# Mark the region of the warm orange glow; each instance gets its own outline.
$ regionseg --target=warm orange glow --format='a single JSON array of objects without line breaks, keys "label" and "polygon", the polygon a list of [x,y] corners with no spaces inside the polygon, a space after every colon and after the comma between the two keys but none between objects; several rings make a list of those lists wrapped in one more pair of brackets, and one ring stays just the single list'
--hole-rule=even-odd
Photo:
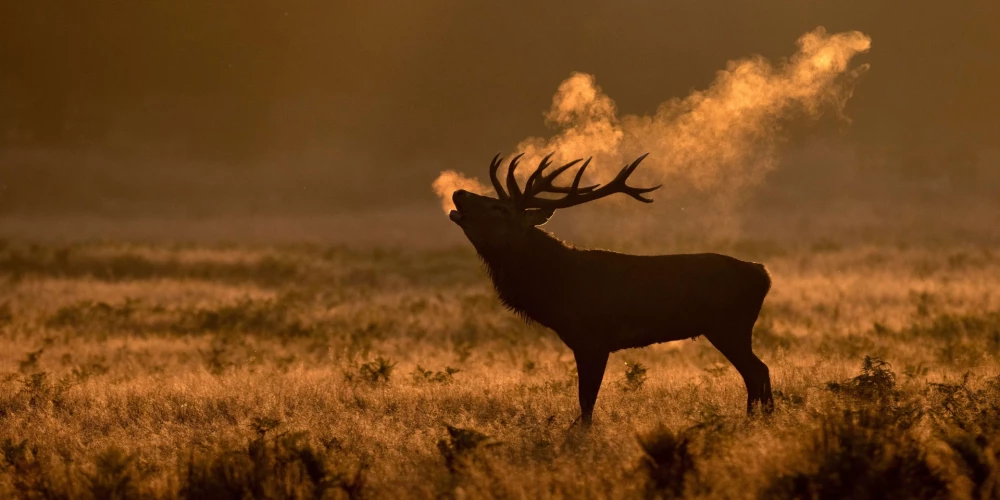
[{"label": "warm orange glow", "polygon": [[[628,159],[648,151],[650,155],[636,175],[638,180],[659,183],[665,178],[686,181],[699,190],[712,190],[722,197],[736,197],[747,188],[757,185],[775,165],[776,145],[782,137],[778,125],[801,113],[815,119],[825,112],[840,113],[852,93],[854,81],[867,70],[867,65],[849,68],[851,57],[870,48],[871,39],[858,31],[830,34],[820,27],[798,38],[799,51],[777,66],[758,56],[730,62],[706,90],[694,92],[685,98],[665,101],[653,115],[620,115],[613,99],[602,91],[593,75],[574,73],[560,85],[544,118],[558,131],[552,137],[530,137],[517,145],[516,150],[525,153],[524,164],[533,164],[550,151],[555,151],[557,160],[594,156],[596,160],[587,174],[592,183],[611,177]],[[440,178],[434,185],[440,197],[451,195],[436,188],[449,182]],[[518,173],[525,177],[531,169],[524,169]]]},{"label": "warm orange glow", "polygon": [[467,177],[454,171],[449,170],[441,173],[432,185],[435,192],[441,199],[442,209],[447,213],[455,208],[450,196],[457,190],[462,189],[473,193],[493,196],[494,195],[491,189],[485,186],[475,179]]}]

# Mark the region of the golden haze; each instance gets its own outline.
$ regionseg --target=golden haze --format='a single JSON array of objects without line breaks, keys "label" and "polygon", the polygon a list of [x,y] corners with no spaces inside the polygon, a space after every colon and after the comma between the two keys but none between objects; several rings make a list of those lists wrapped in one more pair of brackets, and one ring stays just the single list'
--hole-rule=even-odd
[{"label": "golden haze", "polygon": [[[614,101],[597,86],[595,75],[575,73],[561,83],[545,116],[546,122],[557,131],[553,136],[528,138],[519,143],[511,154],[524,153],[519,178],[523,181],[543,156],[555,151],[555,161],[595,157],[585,176],[588,182],[605,182],[634,157],[647,152],[651,153],[634,177],[639,184],[684,183],[702,191],[711,191],[715,197],[737,201],[760,183],[776,165],[785,122],[802,115],[814,119],[827,112],[840,115],[858,79],[869,67],[865,64],[850,68],[851,58],[870,49],[871,39],[858,31],[830,34],[821,26],[797,39],[798,52],[775,66],[760,55],[729,62],[725,70],[720,70],[708,89],[663,102],[653,115],[620,115]],[[442,173],[434,185],[435,192],[444,200],[452,193],[441,189],[456,175],[451,171]]]}]

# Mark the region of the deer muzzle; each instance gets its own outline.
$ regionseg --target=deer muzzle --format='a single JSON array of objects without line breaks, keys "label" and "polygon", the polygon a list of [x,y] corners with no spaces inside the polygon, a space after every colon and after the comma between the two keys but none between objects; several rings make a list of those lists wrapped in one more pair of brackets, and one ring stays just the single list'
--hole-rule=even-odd
[{"label": "deer muzzle", "polygon": [[449,211],[449,217],[453,222],[457,223],[462,220],[461,205],[461,199],[468,195],[468,192],[464,190],[458,190],[453,193],[452,200],[456,208],[456,210]]}]

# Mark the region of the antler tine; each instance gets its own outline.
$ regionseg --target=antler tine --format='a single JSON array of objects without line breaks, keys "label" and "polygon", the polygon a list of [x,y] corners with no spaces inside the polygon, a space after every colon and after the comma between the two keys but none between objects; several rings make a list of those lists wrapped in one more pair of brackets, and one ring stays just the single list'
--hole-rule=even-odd
[{"label": "antler tine", "polygon": [[[626,182],[629,177],[648,154],[648,153],[638,158],[630,164],[625,166],[612,181],[602,186],[593,186],[586,188],[579,188],[579,183],[583,176],[583,172],[589,164],[590,159],[587,160],[577,173],[572,186],[566,189],[567,193],[562,199],[548,199],[525,196],[521,203],[527,208],[546,208],[553,209],[564,208],[596,200],[615,193],[624,193],[637,200],[647,203],[654,201],[641,195],[659,189],[662,185],[646,188],[628,186]],[[549,186],[555,177],[569,166],[564,166],[543,177],[539,182]],[[535,189],[536,194],[542,190]],[[554,192],[549,188],[548,192]],[[573,164],[581,160],[576,160]]]},{"label": "antler tine", "polygon": [[521,153],[512,158],[509,164],[507,172],[506,181],[507,189],[509,197],[518,200],[522,198],[522,193],[517,183],[515,172],[519,160],[525,153]]},{"label": "antler tine", "polygon": [[525,185],[524,193],[528,194],[530,195],[533,191],[533,186],[540,174],[551,164],[550,159],[555,153],[551,152],[542,159],[536,169],[528,179]]},{"label": "antler tine", "polygon": [[639,157],[630,164],[623,169],[624,176],[622,180],[622,184],[624,187],[624,182],[637,168],[640,163],[647,157],[649,153],[645,153]]},{"label": "antler tine", "polygon": [[[579,188],[579,184],[586,169],[589,165],[593,157],[588,158],[577,172],[575,176],[571,187],[570,188],[569,193],[578,192]],[[588,192],[594,189],[600,185],[594,185],[588,187]]]},{"label": "antler tine", "polygon": [[[581,159],[574,160],[564,165],[547,175],[543,175],[544,170],[551,164],[550,158],[554,155],[554,152],[545,156],[536,169],[528,179],[525,185],[524,194],[527,196],[533,196],[542,192],[559,193],[569,193],[571,188],[562,186],[554,186],[551,184],[556,178],[581,160]],[[589,192],[598,187],[598,184],[577,189],[582,192]],[[541,177],[542,181],[538,181],[539,177]]]},{"label": "antler tine", "polygon": [[646,188],[638,188],[629,186],[625,183],[628,178],[637,168],[639,164],[650,153],[645,153],[639,157],[630,164],[626,165],[612,181],[608,183],[608,186],[614,185],[619,188],[616,192],[621,192],[639,201],[646,203],[653,203],[652,199],[646,198],[640,195],[653,191],[662,187],[662,184],[654,187]]},{"label": "antler tine", "polygon": [[[526,203],[536,195],[544,192],[555,193],[568,193],[572,192],[589,193],[599,186],[597,185],[580,188],[578,182],[573,188],[561,186],[553,186],[552,182],[561,174],[582,160],[579,158],[563,165],[546,175],[545,171],[551,164],[551,159],[555,152],[551,152],[544,157],[526,182],[523,191],[518,186],[515,173],[519,159],[525,155],[523,153],[513,157],[508,168],[506,180],[507,188],[507,196],[500,199],[513,199],[520,205]],[[501,164],[496,157],[491,165],[491,179],[494,183],[494,188],[499,190],[499,182],[494,174]]]},{"label": "antler tine", "polygon": [[502,154],[498,152],[491,162],[490,167],[490,179],[494,189],[496,192],[500,200],[506,200],[510,198],[504,190],[497,176],[497,172],[503,160]]},{"label": "antler tine", "polygon": [[654,187],[648,188],[638,188],[630,187],[626,186],[622,192],[626,194],[639,201],[646,203],[652,203],[654,200],[642,196],[642,194],[657,190],[662,186],[662,184]]},{"label": "antler tine", "polygon": [[544,175],[535,185],[534,189],[531,191],[531,195],[539,194],[548,191],[553,187],[552,183],[557,177],[570,168],[581,161],[583,159],[575,159],[559,167],[548,174]]}]

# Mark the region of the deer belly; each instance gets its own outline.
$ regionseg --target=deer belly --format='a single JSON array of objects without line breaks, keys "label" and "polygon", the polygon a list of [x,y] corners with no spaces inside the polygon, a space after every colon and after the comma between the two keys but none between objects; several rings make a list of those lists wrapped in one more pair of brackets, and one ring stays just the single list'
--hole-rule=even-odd
[{"label": "deer belly", "polygon": [[611,339],[610,351],[615,351],[623,349],[646,347],[653,344],[685,339],[696,337],[702,333],[700,332],[675,325],[662,328],[629,328],[620,330]]}]

